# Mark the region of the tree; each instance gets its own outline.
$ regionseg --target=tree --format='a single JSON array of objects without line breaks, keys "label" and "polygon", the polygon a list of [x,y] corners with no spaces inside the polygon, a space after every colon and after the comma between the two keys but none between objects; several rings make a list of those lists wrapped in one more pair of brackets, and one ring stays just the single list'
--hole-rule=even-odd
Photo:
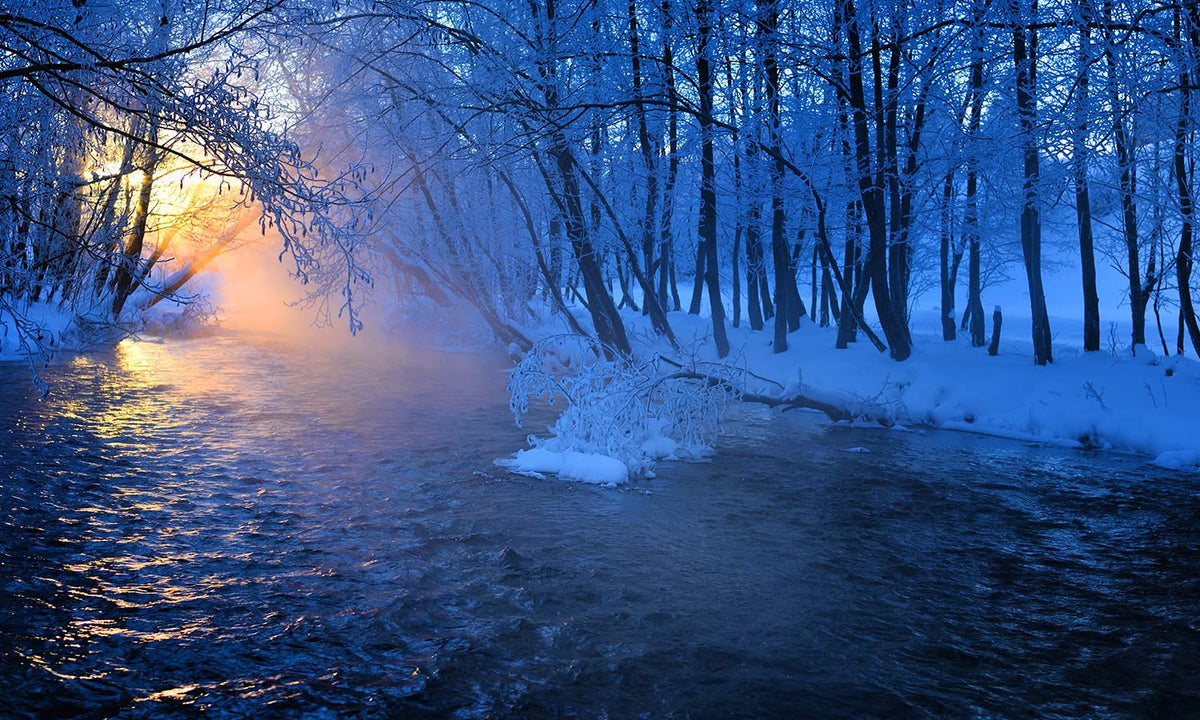
[{"label": "tree", "polygon": [[[17,113],[21,127],[0,146],[2,197],[17,226],[0,231],[0,254],[10,273],[0,289],[6,307],[14,317],[34,302],[54,302],[65,312],[89,317],[89,322],[132,322],[124,313],[135,292],[163,292],[165,248],[178,233],[177,224],[157,215],[172,195],[189,196],[181,184],[214,181],[228,209],[256,212],[263,230],[277,232],[297,274],[315,296],[342,295],[341,309],[352,332],[360,328],[357,293],[372,284],[362,260],[362,238],[353,230],[354,182],[350,176],[326,180],[289,135],[276,129],[260,82],[266,48],[250,39],[282,38],[311,16],[305,9],[285,13],[277,0],[206,3],[202,6],[164,5],[153,0],[119,4],[28,3],[18,11],[0,11],[0,98]],[[160,183],[169,165],[183,164],[179,190]],[[189,208],[175,208],[177,217],[186,217]]]},{"label": "tree", "polygon": [[[864,54],[859,27],[860,21],[853,0],[843,0],[842,15],[846,29],[848,60],[848,100],[852,110],[855,144],[856,173],[869,236],[868,256],[866,262],[877,313],[893,358],[897,360],[906,360],[911,353],[911,342],[903,315],[894,305],[894,297],[889,290],[887,224],[884,194],[883,167],[874,161],[867,123],[868,112],[863,80],[862,58]],[[878,41],[877,37],[873,41],[875,72],[875,117],[882,118],[882,91]]]},{"label": "tree", "polygon": [[1092,62],[1090,25],[1094,22],[1089,0],[1081,0],[1077,12],[1077,24],[1080,44],[1076,69],[1073,110],[1074,114],[1074,130],[1072,137],[1073,180],[1078,231],[1084,307],[1084,351],[1098,351],[1100,347],[1100,326],[1099,301],[1096,284],[1096,272],[1088,172],[1089,87],[1089,75]]},{"label": "tree", "polygon": [[1038,123],[1036,74],[1038,53],[1036,21],[1037,6],[1034,0],[1027,6],[1020,0],[1013,0],[1012,54],[1016,80],[1016,101],[1021,133],[1020,138],[1023,161],[1023,204],[1021,214],[1021,246],[1031,305],[1034,358],[1036,364],[1043,365],[1052,361],[1050,327],[1041,272],[1041,226],[1039,206],[1040,152],[1036,136]]}]

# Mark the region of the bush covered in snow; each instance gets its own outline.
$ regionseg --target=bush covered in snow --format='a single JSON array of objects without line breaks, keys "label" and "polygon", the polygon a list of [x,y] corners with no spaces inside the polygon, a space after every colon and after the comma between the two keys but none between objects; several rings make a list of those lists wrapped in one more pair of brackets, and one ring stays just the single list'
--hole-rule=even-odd
[{"label": "bush covered in snow", "polygon": [[697,458],[710,452],[719,432],[724,413],[740,387],[739,370],[726,366],[680,368],[658,356],[642,360],[624,358],[614,352],[608,352],[594,340],[575,335],[556,335],[538,341],[514,370],[509,381],[510,405],[519,426],[529,411],[531,402],[543,397],[551,404],[566,404],[556,422],[548,428],[551,438],[530,437],[530,443],[539,453],[520,453],[517,459],[502,464],[519,472],[552,472],[573,479],[605,483],[622,482],[620,470],[593,473],[581,456],[596,458],[590,465],[604,465],[602,458],[616,459],[625,467],[625,477],[649,475],[656,458]]}]

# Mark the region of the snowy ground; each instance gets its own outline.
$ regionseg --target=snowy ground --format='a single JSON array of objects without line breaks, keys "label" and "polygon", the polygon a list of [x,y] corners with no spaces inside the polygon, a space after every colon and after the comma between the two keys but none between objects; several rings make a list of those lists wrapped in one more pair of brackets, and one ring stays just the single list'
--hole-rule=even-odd
[{"label": "snowy ground", "polygon": [[[937,308],[915,310],[912,324],[915,346],[911,358],[901,364],[876,351],[864,338],[844,351],[835,349],[836,328],[819,328],[806,317],[800,330],[790,335],[787,353],[774,354],[769,326],[764,333],[729,327],[732,352],[726,361],[772,382],[750,379],[745,390],[778,396],[797,391],[883,416],[899,425],[973,432],[1034,442],[1135,453],[1163,467],[1200,469],[1200,362],[1185,357],[1161,355],[1151,315],[1146,329],[1152,348],[1139,347],[1135,356],[1128,344],[1128,309],[1117,307],[1105,308],[1103,350],[1091,353],[1082,352],[1082,320],[1059,316],[1050,318],[1054,336],[1054,363],[1041,368],[1033,364],[1027,303],[1015,282],[994,290],[990,299],[1007,298],[999,355],[991,357],[984,348],[973,348],[962,334],[955,342],[943,342]],[[504,464],[517,471],[558,472],[563,478],[617,484],[631,474],[624,468],[601,472],[597,468],[612,468],[606,459],[589,465],[579,457],[553,457],[543,445],[536,453],[524,453]],[[669,316],[682,345],[702,361],[716,361],[708,318],[676,312]],[[628,313],[624,316],[641,354],[665,350],[664,344],[653,342],[645,318]],[[574,450],[556,438],[552,449]],[[989,337],[992,305],[987,307]]]},{"label": "snowy ground", "polygon": [[53,349],[61,343],[64,335],[72,328],[72,316],[58,308],[41,302],[28,306],[11,309],[6,305],[0,305],[0,361],[37,361],[44,353],[44,348]]},{"label": "snowy ground", "polygon": [[917,334],[915,352],[907,362],[896,363],[864,342],[843,351],[833,350],[833,336],[830,330],[808,326],[790,336],[791,348],[781,356],[773,354],[766,338],[739,330],[734,335],[752,371],[785,382],[800,379],[804,385],[856,401],[882,405],[898,423],[978,432],[1016,438],[1127,451],[1169,460],[1172,452],[1200,454],[1200,363],[1177,357],[1161,358],[1143,347],[1137,353],[1084,353],[1078,348],[1058,344],[1054,363],[1044,367],[1033,365],[1030,342],[1022,337],[1002,341],[999,355],[992,357],[963,339],[946,344],[939,335]]},{"label": "snowy ground", "polygon": [[165,336],[194,334],[217,322],[216,312],[206,298],[198,297],[191,302],[162,301],[147,311],[142,306],[150,297],[147,292],[138,292],[131,298],[129,306],[136,309],[126,313],[127,321],[119,327],[107,321],[106,308],[98,304],[90,307],[67,307],[42,302],[19,305],[13,308],[0,305],[0,362],[14,362],[32,363],[36,367],[51,361],[58,355],[76,353],[114,345],[122,338],[134,334]]}]

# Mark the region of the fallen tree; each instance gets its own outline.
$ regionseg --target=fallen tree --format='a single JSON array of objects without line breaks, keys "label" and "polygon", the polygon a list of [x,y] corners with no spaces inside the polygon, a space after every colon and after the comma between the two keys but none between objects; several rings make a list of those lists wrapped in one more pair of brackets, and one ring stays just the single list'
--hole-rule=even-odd
[{"label": "fallen tree", "polygon": [[[681,359],[658,354],[642,359],[607,352],[597,340],[586,336],[569,334],[548,336],[536,342],[515,368],[509,380],[510,407],[519,426],[536,401],[566,405],[549,429],[550,437],[529,436],[532,449],[501,463],[515,472],[540,473],[549,468],[582,468],[586,477],[574,478],[592,482],[619,483],[629,476],[651,476],[655,461],[662,459],[695,459],[710,455],[719,436],[725,415],[733,403],[753,403],[783,410],[807,409],[822,413],[835,422],[869,422],[891,427],[894,423],[893,414],[875,399],[817,391],[800,383],[788,387],[731,363]],[[607,465],[610,460],[617,460],[622,472],[591,474],[587,466]],[[778,388],[778,393],[765,389],[768,385]]]}]

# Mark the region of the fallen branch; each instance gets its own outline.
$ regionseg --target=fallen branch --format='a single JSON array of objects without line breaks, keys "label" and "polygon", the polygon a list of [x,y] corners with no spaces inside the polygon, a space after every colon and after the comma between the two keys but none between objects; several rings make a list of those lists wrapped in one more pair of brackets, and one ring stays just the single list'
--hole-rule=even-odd
[{"label": "fallen branch", "polygon": [[[786,388],[784,385],[772,379],[759,375],[748,370],[739,370],[741,372],[750,377],[754,378],[763,382],[775,385],[782,391]],[[661,354],[657,354],[657,358],[663,362],[684,371],[687,366]]]},{"label": "fallen branch", "polygon": [[771,407],[781,407],[784,411],[795,409],[812,409],[823,413],[835,422],[860,420],[873,421],[885,426],[893,424],[890,419],[882,415],[873,415],[862,412],[854,412],[848,408],[800,393],[796,393],[783,397],[741,391],[726,379],[690,371],[679,371],[667,377],[674,379],[687,379],[700,381],[711,387],[724,387],[742,401],[761,404]]}]

